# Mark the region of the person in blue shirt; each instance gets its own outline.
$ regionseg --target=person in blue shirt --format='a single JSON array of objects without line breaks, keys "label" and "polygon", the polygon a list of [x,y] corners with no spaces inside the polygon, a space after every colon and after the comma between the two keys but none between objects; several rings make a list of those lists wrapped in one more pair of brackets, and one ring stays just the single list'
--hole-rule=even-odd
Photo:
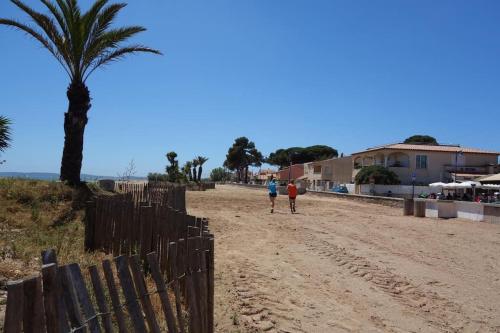
[{"label": "person in blue shirt", "polygon": [[271,202],[271,213],[273,213],[274,212],[275,200],[277,196],[277,185],[275,180],[273,176],[271,176],[271,179],[268,186],[270,202]]}]

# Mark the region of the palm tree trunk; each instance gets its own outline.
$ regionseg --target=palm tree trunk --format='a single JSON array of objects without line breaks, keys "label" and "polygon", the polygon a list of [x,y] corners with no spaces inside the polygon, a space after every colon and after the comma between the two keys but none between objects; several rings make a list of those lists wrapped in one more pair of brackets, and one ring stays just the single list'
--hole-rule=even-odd
[{"label": "palm tree trunk", "polygon": [[191,168],[189,168],[188,175],[189,182],[190,181],[192,181],[192,175]]},{"label": "palm tree trunk", "polygon": [[196,183],[197,178],[196,169],[196,167],[193,167],[193,179]]},{"label": "palm tree trunk", "polygon": [[67,181],[69,185],[76,185],[80,184],[80,177],[83,155],[84,133],[85,127],[88,121],[87,113],[91,106],[90,101],[90,96],[88,88],[83,83],[77,82],[72,82],[67,90],[67,97],[69,101],[69,106],[64,118],[64,123],[65,139],[61,165],[60,176],[60,181]]},{"label": "palm tree trunk", "polygon": [[200,165],[198,169],[198,180],[200,183],[201,179],[202,171],[202,166]]}]

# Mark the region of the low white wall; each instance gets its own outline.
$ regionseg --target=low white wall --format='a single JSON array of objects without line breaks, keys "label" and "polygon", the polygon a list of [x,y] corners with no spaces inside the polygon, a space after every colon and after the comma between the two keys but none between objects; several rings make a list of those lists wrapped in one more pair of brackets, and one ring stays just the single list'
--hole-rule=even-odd
[{"label": "low white wall", "polygon": [[[390,191],[393,196],[406,197],[411,197],[413,189],[412,185],[381,185],[377,184],[373,185],[368,184],[364,184],[360,186],[361,194],[370,195],[370,194],[375,195],[386,195]],[[417,196],[422,193],[427,195],[435,191],[429,186],[415,186],[414,192],[416,197]],[[372,186],[374,192],[372,194],[370,190]]]},{"label": "low white wall", "polygon": [[426,217],[437,218],[438,216],[438,204],[436,200],[425,200],[426,202],[426,208],[425,215]]},{"label": "low white wall", "polygon": [[438,200],[438,217],[441,218],[455,218],[457,217],[457,213],[456,206],[454,201]]},{"label": "low white wall", "polygon": [[347,184],[345,185],[347,189],[349,194],[355,194],[355,189],[356,185],[354,184]]},{"label": "low white wall", "polygon": [[455,201],[455,206],[457,213],[457,217],[466,219],[478,222],[484,220],[484,205],[480,204],[481,203],[469,202]]},{"label": "low white wall", "polygon": [[426,217],[438,218],[436,217],[445,218],[452,218],[457,217],[477,222],[500,223],[500,205],[485,204],[481,203],[460,201],[435,200],[429,199],[415,199],[418,200],[422,200],[426,202]]}]

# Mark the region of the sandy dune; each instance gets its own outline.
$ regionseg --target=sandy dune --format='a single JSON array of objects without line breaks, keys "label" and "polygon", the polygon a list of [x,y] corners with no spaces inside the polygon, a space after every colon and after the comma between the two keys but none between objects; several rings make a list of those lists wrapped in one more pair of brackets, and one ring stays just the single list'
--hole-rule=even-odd
[{"label": "sandy dune", "polygon": [[189,213],[210,218],[211,230],[216,234],[216,320],[218,332],[251,332],[256,331],[279,332],[500,332],[500,226],[456,220],[419,219],[411,217],[403,217],[400,209],[330,198],[322,198],[305,195],[298,198],[298,214],[290,215],[285,196],[279,196],[277,212],[270,215],[266,191],[249,189],[227,185],[219,187],[214,191],[188,193]]}]

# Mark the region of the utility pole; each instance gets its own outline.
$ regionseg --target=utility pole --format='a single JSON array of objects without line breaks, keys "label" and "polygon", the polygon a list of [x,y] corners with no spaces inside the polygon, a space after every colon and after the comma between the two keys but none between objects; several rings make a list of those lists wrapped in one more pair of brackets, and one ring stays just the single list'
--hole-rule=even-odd
[{"label": "utility pole", "polygon": [[457,180],[457,176],[458,164],[458,157],[459,153],[461,156],[463,153],[463,151],[461,150],[459,151],[457,151],[455,155],[455,165],[454,182],[458,181]]}]

